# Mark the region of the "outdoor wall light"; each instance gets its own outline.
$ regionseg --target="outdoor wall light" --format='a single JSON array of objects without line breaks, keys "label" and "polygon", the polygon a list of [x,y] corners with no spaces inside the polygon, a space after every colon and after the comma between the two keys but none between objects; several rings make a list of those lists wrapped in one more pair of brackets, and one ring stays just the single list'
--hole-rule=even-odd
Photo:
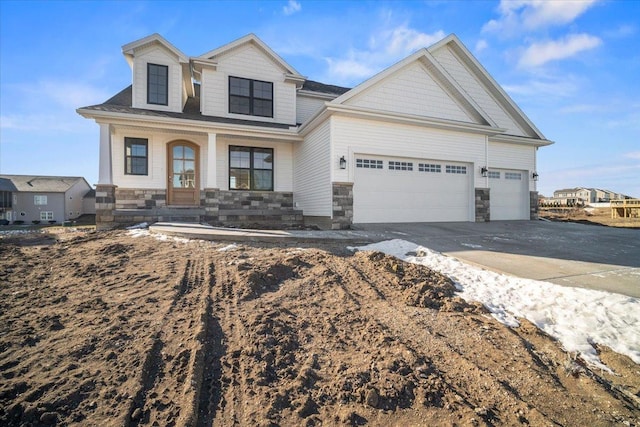
[{"label": "outdoor wall light", "polygon": [[339,161],[340,170],[341,169],[346,169],[347,162],[344,156],[342,156]]},{"label": "outdoor wall light", "polygon": [[539,176],[537,172],[534,171],[532,174],[532,177],[533,181],[537,181]]},{"label": "outdoor wall light", "polygon": [[481,169],[481,173],[482,177],[487,177],[488,172],[488,168],[485,166],[484,165]]}]

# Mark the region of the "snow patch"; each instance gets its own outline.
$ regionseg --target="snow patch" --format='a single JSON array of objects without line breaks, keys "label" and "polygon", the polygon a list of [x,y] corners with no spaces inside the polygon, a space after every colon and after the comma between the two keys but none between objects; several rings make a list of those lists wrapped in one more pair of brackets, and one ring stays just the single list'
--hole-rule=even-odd
[{"label": "snow patch", "polygon": [[222,252],[231,251],[237,249],[239,246],[237,244],[233,243],[234,244],[230,244],[222,248],[218,249],[218,251]]},{"label": "snow patch", "polygon": [[462,246],[478,249],[483,247],[481,245],[466,243],[461,243]]},{"label": "snow patch", "polygon": [[601,361],[593,344],[606,345],[614,351],[629,357],[636,363],[640,364],[640,299],[608,292],[562,286],[546,282],[520,278],[488,271],[462,262],[454,258],[404,240],[395,239],[360,247],[350,247],[349,250],[364,250],[379,251],[409,262],[423,265],[450,277],[460,291],[460,296],[468,301],[478,301],[485,305],[496,319],[510,327],[519,327],[518,318],[525,318],[542,330],[559,341],[567,352],[578,352],[587,363],[595,367],[610,371]]}]

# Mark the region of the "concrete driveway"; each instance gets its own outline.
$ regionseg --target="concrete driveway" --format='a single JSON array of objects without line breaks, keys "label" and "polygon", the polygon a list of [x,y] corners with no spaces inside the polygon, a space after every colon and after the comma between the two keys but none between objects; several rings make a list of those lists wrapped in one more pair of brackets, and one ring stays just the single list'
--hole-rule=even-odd
[{"label": "concrete driveway", "polygon": [[520,277],[551,282],[556,284],[609,291],[640,298],[640,230],[578,224],[541,221],[497,221],[486,223],[407,223],[385,224],[359,224],[353,227],[374,240],[381,240],[397,238],[410,241],[470,263],[495,271],[506,273]]}]

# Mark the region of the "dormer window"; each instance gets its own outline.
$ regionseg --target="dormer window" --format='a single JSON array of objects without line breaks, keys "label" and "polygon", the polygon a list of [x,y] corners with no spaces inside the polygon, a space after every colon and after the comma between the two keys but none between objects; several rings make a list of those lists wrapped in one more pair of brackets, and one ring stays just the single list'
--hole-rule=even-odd
[{"label": "dormer window", "polygon": [[149,63],[147,65],[147,104],[168,105],[168,66]]},{"label": "dormer window", "polygon": [[250,115],[265,117],[273,117],[273,83],[235,77],[229,77],[229,112],[237,114]]}]

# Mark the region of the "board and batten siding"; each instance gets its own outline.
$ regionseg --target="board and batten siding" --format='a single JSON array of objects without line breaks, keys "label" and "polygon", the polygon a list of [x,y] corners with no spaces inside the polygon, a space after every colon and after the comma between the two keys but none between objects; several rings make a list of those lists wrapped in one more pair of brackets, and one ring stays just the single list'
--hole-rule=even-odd
[{"label": "board and batten siding", "polygon": [[333,116],[331,132],[332,144],[334,157],[338,158],[343,155],[348,159],[348,167],[344,170],[339,169],[337,161],[332,163],[333,181],[348,182],[353,182],[355,166],[355,154],[370,154],[382,156],[451,161],[475,164],[475,171],[471,171],[475,181],[478,177],[478,166],[485,165],[485,136],[469,133],[435,129],[412,125],[380,122],[369,120]]},{"label": "board and batten siding", "polygon": [[296,111],[296,119],[297,123],[303,124],[324,106],[326,101],[318,98],[297,94]]},{"label": "board and batten siding", "polygon": [[499,127],[507,129],[507,134],[522,136],[528,136],[504,110],[484,87],[458,59],[448,46],[444,46],[432,53],[435,58],[456,81],[471,97],[496,123]]},{"label": "board and batten siding", "polygon": [[[140,50],[135,53],[133,69],[133,78],[132,107],[139,108],[177,112],[182,112],[184,104],[186,101],[186,93],[182,84],[182,67],[173,53],[158,45],[151,45],[151,46]],[[147,104],[147,64],[149,63],[168,66],[168,105]]]},{"label": "board and batten siding", "polygon": [[264,148],[272,148],[274,151],[274,191],[278,191],[289,192],[293,191],[293,150],[291,142],[263,141],[238,137],[228,137],[218,136],[216,143],[216,160],[217,164],[216,175],[217,187],[222,190],[229,190],[229,146],[257,147]]},{"label": "board and batten siding", "polygon": [[[200,165],[200,189],[205,188],[205,181],[207,174],[207,137],[195,135],[186,136],[176,133],[167,133],[141,129],[137,130],[117,129],[112,136],[112,174],[113,184],[121,188],[160,189],[166,189],[168,176],[167,163],[167,143],[177,140],[184,140],[199,145]],[[124,145],[125,137],[138,138],[144,138],[148,140],[148,175],[125,175],[125,150]]]},{"label": "board and batten siding", "polygon": [[305,216],[315,216],[332,217],[332,198],[330,156],[330,121],[327,120],[312,131],[302,141],[294,145],[294,200],[298,209],[302,209]]},{"label": "board and batten siding", "polygon": [[[536,159],[536,151],[535,147],[526,146],[514,144],[494,142],[489,141],[488,164],[489,169],[493,168],[519,170],[530,172],[535,171]],[[535,184],[532,180],[529,181],[530,190],[534,190]]]},{"label": "board and batten siding", "polygon": [[[284,81],[284,70],[277,65],[254,45],[246,45],[225,53],[219,57],[213,58],[218,64],[216,70],[204,68],[201,78],[201,108],[204,115],[254,120],[258,121],[284,123],[295,125],[296,119],[296,88],[295,83],[288,83]],[[229,76],[272,82],[273,86],[274,118],[229,113]]]},{"label": "board and batten siding", "polygon": [[414,62],[392,74],[353,98],[345,101],[346,105],[404,114],[466,122],[474,122],[451,97],[432,77],[420,62]]}]

